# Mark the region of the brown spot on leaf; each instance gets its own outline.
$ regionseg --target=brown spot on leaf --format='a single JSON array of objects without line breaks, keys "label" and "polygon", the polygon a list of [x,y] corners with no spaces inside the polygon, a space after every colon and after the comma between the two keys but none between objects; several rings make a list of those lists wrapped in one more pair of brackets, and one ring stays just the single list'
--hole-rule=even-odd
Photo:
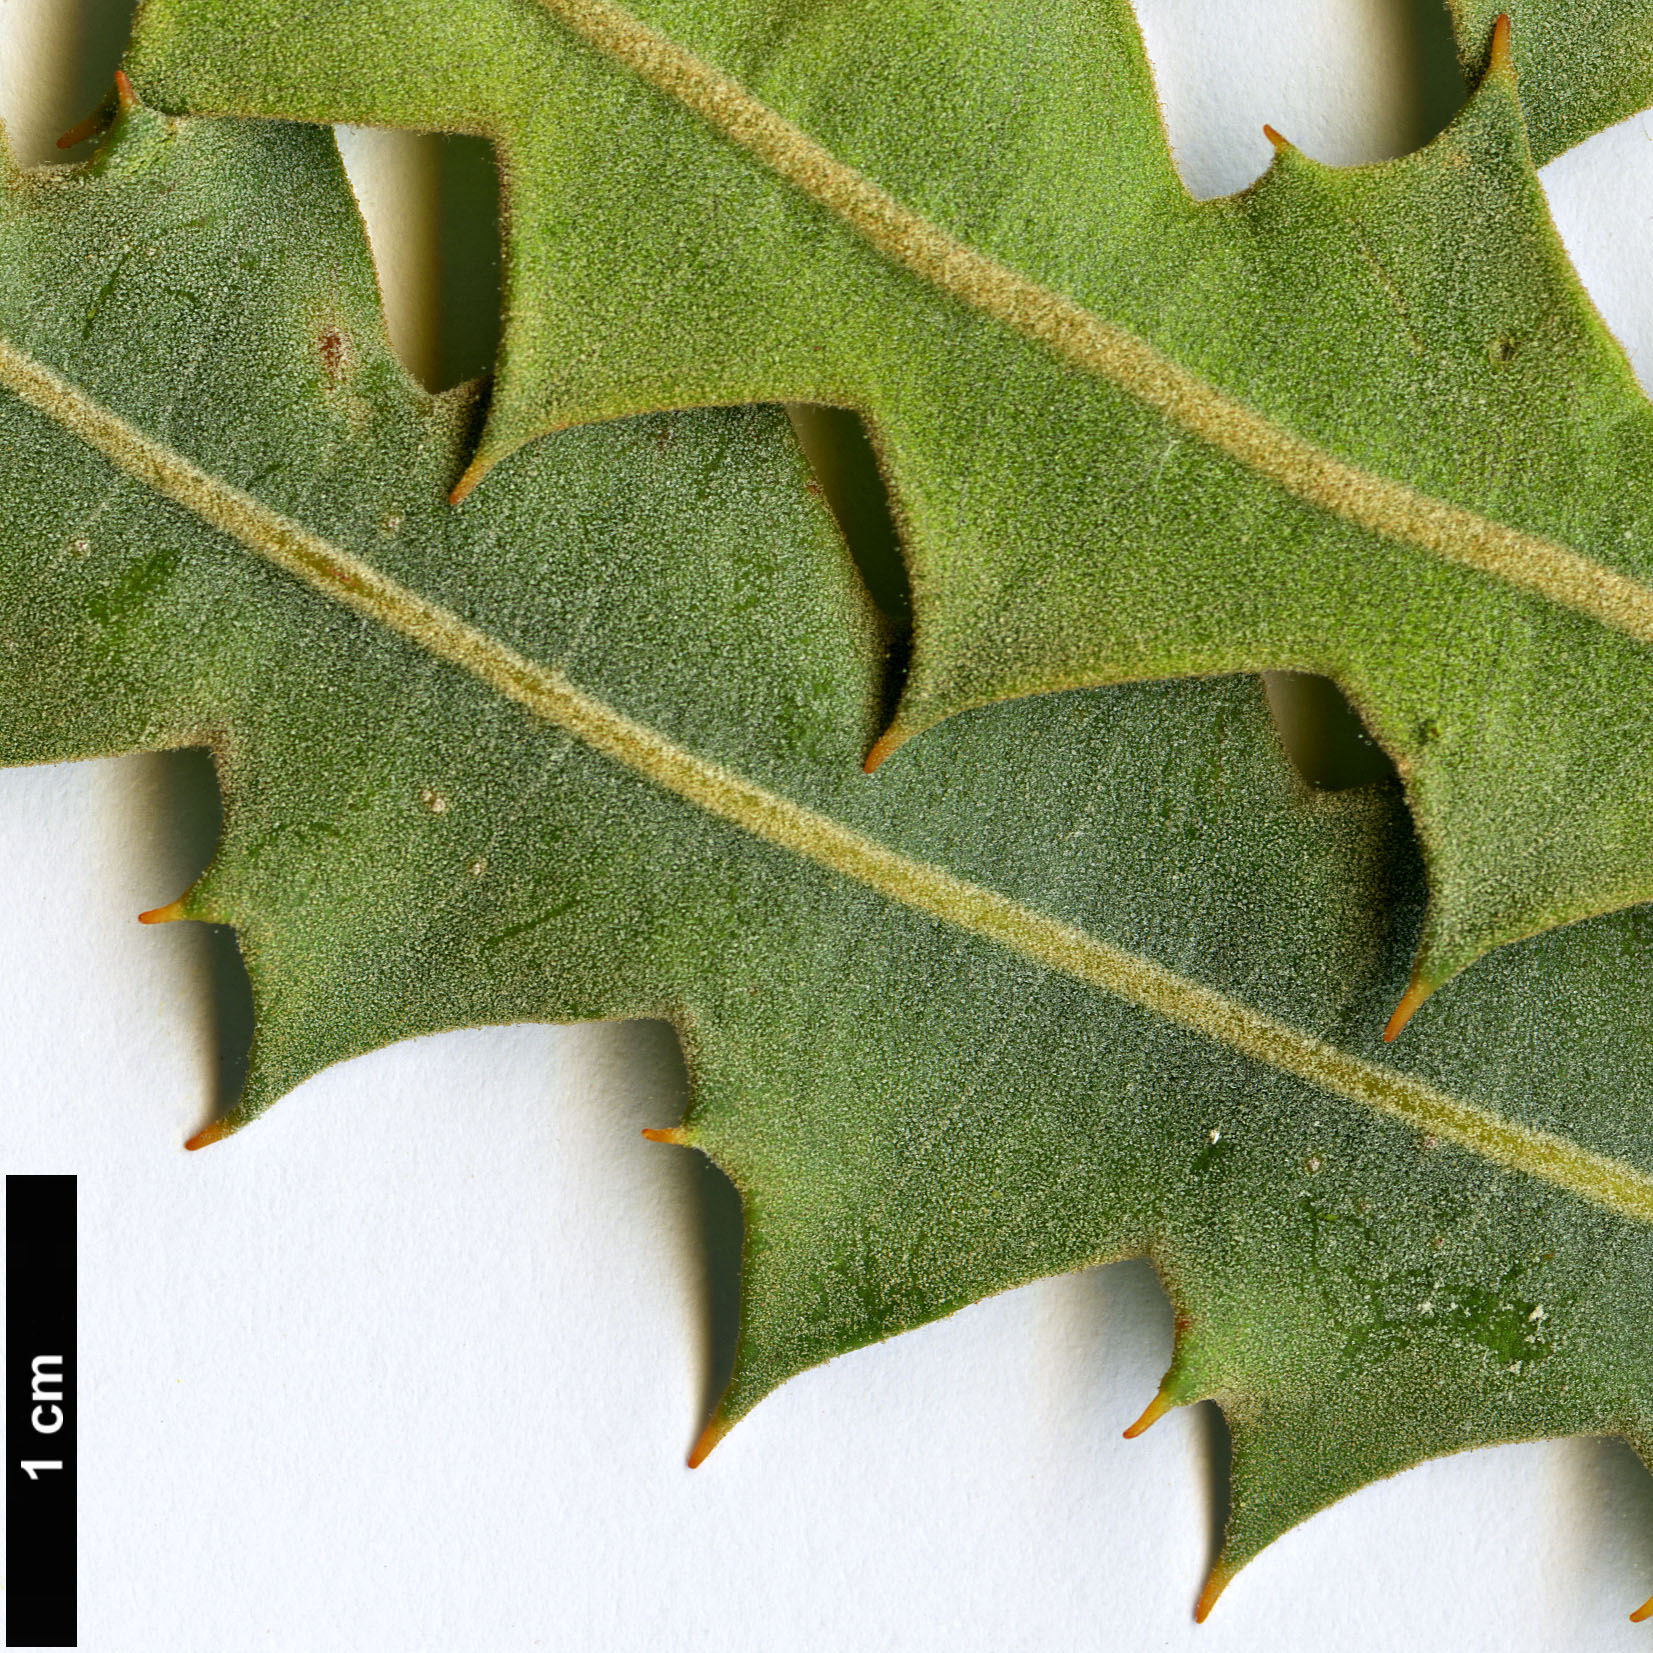
[{"label": "brown spot on leaf", "polygon": [[330,385],[335,388],[340,383],[346,352],[345,338],[338,328],[330,326],[323,330],[318,343],[319,354]]}]

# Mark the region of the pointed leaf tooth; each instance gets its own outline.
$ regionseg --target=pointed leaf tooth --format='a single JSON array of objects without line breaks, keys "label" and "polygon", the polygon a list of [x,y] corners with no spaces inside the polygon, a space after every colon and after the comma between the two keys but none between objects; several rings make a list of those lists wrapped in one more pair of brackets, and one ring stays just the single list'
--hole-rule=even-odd
[{"label": "pointed leaf tooth", "polygon": [[184,892],[172,901],[140,913],[137,920],[144,925],[158,925],[186,920],[216,924],[227,924],[233,922],[223,898],[229,880],[225,872],[225,859],[222,845],[218,854]]},{"label": "pointed leaf tooth", "polygon": [[899,715],[881,735],[868,752],[863,765],[865,772],[869,775],[876,773],[889,758],[899,751],[915,731],[904,726]]},{"label": "pointed leaf tooth", "polygon": [[271,1074],[267,1052],[270,1040],[264,1023],[256,1022],[247,1072],[240,1095],[227,1112],[210,1122],[186,1141],[186,1149],[197,1150],[211,1146],[242,1130],[309,1075]]},{"label": "pointed leaf tooth", "polygon": [[1653,11],[1641,0],[1603,7],[1590,0],[1448,0],[1461,68],[1474,78],[1501,49],[1519,71],[1522,101],[1533,134],[1534,155],[1541,165],[1586,138],[1653,104]]},{"label": "pointed leaf tooth", "polygon": [[163,906],[143,911],[138,914],[138,922],[145,925],[157,925],[183,920],[192,916],[187,909],[187,894]]},{"label": "pointed leaf tooth", "polygon": [[1235,1575],[1220,1559],[1212,1567],[1195,1607],[1193,1615],[1196,1623],[1205,1623]]},{"label": "pointed leaf tooth", "polygon": [[115,95],[112,88],[110,94],[88,115],[61,134],[56,141],[56,147],[61,150],[71,149],[102,132],[109,124],[116,111]]},{"label": "pointed leaf tooth", "polygon": [[715,1448],[727,1434],[731,1425],[715,1414],[702,1430],[687,1458],[687,1468],[694,1469],[700,1467]]},{"label": "pointed leaf tooth", "polygon": [[1203,1380],[1194,1374],[1207,1366],[1208,1358],[1203,1346],[1196,1343],[1189,1316],[1178,1314],[1176,1329],[1176,1338],[1172,1361],[1158,1391],[1143,1412],[1124,1432],[1124,1439],[1136,1439],[1145,1433],[1170,1411],[1207,1399],[1213,1391],[1208,1386],[1211,1376],[1209,1370],[1203,1370]]},{"label": "pointed leaf tooth", "polygon": [[1421,981],[1415,974],[1405,993],[1400,1000],[1384,1030],[1384,1041],[1391,1044],[1398,1038],[1433,992],[1433,986]]},{"label": "pointed leaf tooth", "polygon": [[184,1146],[188,1151],[198,1151],[210,1146],[232,1134],[240,1125],[230,1116],[225,1116],[210,1122],[186,1140]]},{"label": "pointed leaf tooth", "polygon": [[693,1141],[685,1126],[665,1128],[644,1128],[641,1133],[648,1142],[659,1144],[686,1147],[693,1146]]},{"label": "pointed leaf tooth", "polygon": [[1177,1404],[1170,1399],[1162,1388],[1133,1423],[1123,1431],[1123,1438],[1133,1440],[1144,1434]]}]

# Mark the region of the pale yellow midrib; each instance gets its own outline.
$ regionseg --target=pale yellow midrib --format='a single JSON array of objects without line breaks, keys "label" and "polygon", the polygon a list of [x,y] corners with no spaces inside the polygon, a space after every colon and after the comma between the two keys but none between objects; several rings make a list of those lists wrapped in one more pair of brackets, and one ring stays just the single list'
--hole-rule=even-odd
[{"label": "pale yellow midrib", "polygon": [[1532,1130],[1408,1076],[1357,1059],[1228,997],[940,868],[904,855],[688,751],[579,689],[560,672],[529,659],[364,562],[160,445],[0,337],[0,383],[108,458],[116,467],[315,589],[457,666],[656,785],[763,840],[863,885],[892,900],[1200,1033],[1283,1073],[1403,1121],[1425,1135],[1457,1144],[1490,1161],[1536,1177],[1634,1220],[1653,1224],[1653,1176],[1560,1138]]},{"label": "pale yellow midrib", "polygon": [[947,293],[1121,389],[1175,425],[1306,503],[1367,530],[1466,566],[1575,611],[1644,643],[1653,644],[1653,589],[1560,543],[1501,524],[1348,463],[1215,389],[1137,336],[977,250],[903,204],[716,68],[608,0],[538,0],[541,5],[599,51],[677,101],[844,222],[886,256]]}]

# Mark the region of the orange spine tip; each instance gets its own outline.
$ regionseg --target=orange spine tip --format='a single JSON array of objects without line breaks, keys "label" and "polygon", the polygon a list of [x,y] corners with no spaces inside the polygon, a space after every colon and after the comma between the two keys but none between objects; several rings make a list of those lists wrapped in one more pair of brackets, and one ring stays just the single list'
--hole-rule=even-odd
[{"label": "orange spine tip", "polygon": [[1264,135],[1278,153],[1283,153],[1291,148],[1290,142],[1271,125],[1265,123],[1263,130]]},{"label": "orange spine tip", "polygon": [[449,505],[457,506],[465,500],[492,467],[492,461],[477,455],[465,470],[449,495]]},{"label": "orange spine tip", "polygon": [[1428,998],[1432,989],[1415,979],[1409,986],[1396,1008],[1385,1029],[1384,1038],[1386,1042],[1394,1042],[1409,1023],[1415,1013]]},{"label": "orange spine tip", "polygon": [[905,741],[907,737],[892,725],[873,745],[864,762],[864,771],[869,775],[875,772]]},{"label": "orange spine tip", "polygon": [[227,1120],[221,1119],[214,1121],[186,1140],[185,1146],[188,1151],[197,1151],[213,1144],[232,1133]]},{"label": "orange spine tip", "polygon": [[641,1135],[648,1141],[661,1144],[688,1147],[690,1143],[686,1130],[681,1126],[671,1128],[644,1128]]},{"label": "orange spine tip", "polygon": [[128,76],[124,70],[117,69],[115,76],[115,87],[120,108],[124,112],[129,112],[139,106],[139,100]]},{"label": "orange spine tip", "polygon": [[168,923],[184,919],[188,916],[185,910],[186,897],[181,897],[169,904],[143,912],[138,915],[138,922],[148,925]]},{"label": "orange spine tip", "polygon": [[714,1418],[706,1426],[696,1441],[687,1459],[687,1465],[691,1470],[699,1467],[728,1432],[729,1424]]},{"label": "orange spine tip", "polygon": [[1234,1575],[1220,1565],[1213,1569],[1195,1607],[1194,1616],[1196,1623],[1204,1624]]},{"label": "orange spine tip", "polygon": [[92,137],[102,130],[109,123],[106,104],[69,129],[56,140],[56,148],[63,150],[70,149]]},{"label": "orange spine tip", "polygon": [[1653,1598],[1650,1598],[1643,1606],[1630,1615],[1632,1623],[1639,1623],[1653,1621]]},{"label": "orange spine tip", "polygon": [[1511,18],[1504,12],[1495,22],[1492,39],[1489,68],[1494,71],[1509,71],[1512,67],[1511,44]]},{"label": "orange spine tip", "polygon": [[1124,1431],[1124,1439],[1134,1439],[1143,1434],[1172,1409],[1174,1404],[1162,1390],[1154,1398],[1138,1419]]}]

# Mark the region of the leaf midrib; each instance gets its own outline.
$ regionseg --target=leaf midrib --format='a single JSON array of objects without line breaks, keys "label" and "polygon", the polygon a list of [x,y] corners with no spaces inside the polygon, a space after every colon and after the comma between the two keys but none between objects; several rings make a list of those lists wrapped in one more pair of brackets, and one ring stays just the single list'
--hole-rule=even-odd
[{"label": "leaf midrib", "polygon": [[[1511,527],[1350,463],[1232,398],[1133,334],[962,241],[906,205],[698,55],[608,0],[538,0],[538,4],[602,54],[676,101],[854,230],[885,256],[946,293],[1120,389],[1175,425],[1300,501],[1368,531],[1468,567],[1594,620],[1645,644],[1653,644],[1653,588],[1557,541]],[[477,481],[478,467],[461,483],[461,494]]]},{"label": "leaf midrib", "polygon": [[1364,1061],[1212,989],[933,864],[909,857],[695,754],[579,688],[565,674],[531,659],[153,439],[0,336],[0,383],[139,482],[314,589],[471,675],[655,785],[765,841],[927,915],[1226,1045],[1239,1053],[1510,1169],[1532,1175],[1635,1221],[1653,1226],[1653,1175],[1557,1136],[1531,1129],[1410,1076]]}]

